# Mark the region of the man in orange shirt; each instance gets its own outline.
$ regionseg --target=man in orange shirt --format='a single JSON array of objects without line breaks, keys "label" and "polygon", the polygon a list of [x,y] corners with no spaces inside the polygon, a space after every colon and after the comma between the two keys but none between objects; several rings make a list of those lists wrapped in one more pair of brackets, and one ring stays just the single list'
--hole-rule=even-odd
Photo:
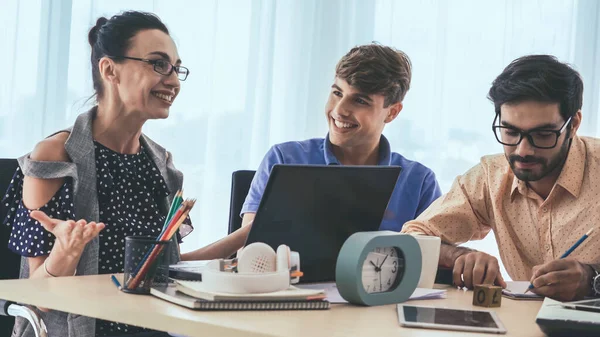
[{"label": "man in orange shirt", "polygon": [[484,253],[456,246],[467,241],[482,239],[493,229],[502,261],[513,280],[531,281],[537,294],[561,300],[570,300],[600,295],[600,227],[568,257],[560,260],[561,255],[595,224],[600,215],[598,200],[600,193],[600,139],[576,136],[582,119],[583,83],[578,73],[569,66],[548,55],[531,55],[515,60],[496,78],[489,92],[489,99],[494,103],[496,115],[493,124],[494,137],[504,146],[504,155],[484,156],[478,165],[456,179],[450,191],[436,201],[415,220],[405,223],[402,232],[441,236],[443,243],[440,256],[440,265],[453,268],[455,285],[471,288],[476,283],[495,283],[505,287],[496,258]]}]

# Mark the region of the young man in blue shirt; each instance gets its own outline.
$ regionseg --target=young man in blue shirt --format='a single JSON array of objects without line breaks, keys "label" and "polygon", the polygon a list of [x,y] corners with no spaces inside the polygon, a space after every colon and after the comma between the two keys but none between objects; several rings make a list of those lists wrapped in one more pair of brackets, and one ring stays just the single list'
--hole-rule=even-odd
[{"label": "young man in blue shirt", "polygon": [[440,196],[441,192],[433,172],[422,164],[406,159],[399,154],[391,151],[389,142],[382,134],[385,125],[393,121],[403,108],[402,102],[410,86],[411,76],[411,62],[406,54],[389,47],[376,44],[370,44],[352,48],[336,65],[336,74],[325,108],[325,116],[330,130],[326,137],[278,144],[272,147],[265,156],[256,173],[241,212],[243,217],[242,228],[223,239],[199,250],[197,258],[205,259],[229,256],[243,246],[261,199],[272,168],[276,164],[353,165],[397,165],[403,168],[395,187],[383,220],[380,226],[381,230],[400,231],[404,223],[415,218]]}]

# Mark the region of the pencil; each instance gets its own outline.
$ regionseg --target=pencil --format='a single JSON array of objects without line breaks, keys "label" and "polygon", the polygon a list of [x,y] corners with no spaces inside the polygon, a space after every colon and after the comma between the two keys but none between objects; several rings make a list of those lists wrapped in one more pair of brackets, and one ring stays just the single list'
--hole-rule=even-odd
[{"label": "pencil", "polygon": [[[180,207],[183,200],[182,196],[183,194],[183,190],[178,190],[171,204],[167,217],[165,218],[165,222],[161,231],[157,239],[161,241],[161,238],[164,234],[176,213],[176,212]],[[135,269],[134,275],[138,273],[144,262],[148,257],[152,249],[150,249],[145,255],[143,259],[140,262]],[[128,281],[124,283],[128,284]]]},{"label": "pencil", "polygon": [[174,197],[169,210],[163,226],[163,231],[165,230],[176,211],[179,207],[183,199],[182,197],[183,193],[183,191],[182,190],[178,190]]},{"label": "pencil", "polygon": [[[586,233],[574,244],[564,253],[562,255],[559,259],[562,259],[567,257],[582,243],[587,239],[592,232],[593,232],[594,228],[592,228]],[[530,284],[528,288],[524,293],[526,293],[530,291],[530,290],[534,288],[533,284]]]}]

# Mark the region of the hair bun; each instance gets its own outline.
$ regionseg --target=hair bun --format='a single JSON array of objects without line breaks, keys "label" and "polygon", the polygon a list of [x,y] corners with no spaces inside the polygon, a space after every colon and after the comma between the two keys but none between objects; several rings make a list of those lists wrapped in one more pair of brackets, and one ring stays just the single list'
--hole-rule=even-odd
[{"label": "hair bun", "polygon": [[97,19],[96,24],[95,26],[99,28],[98,29],[103,26],[107,21],[108,23],[108,19],[104,17],[101,17]]},{"label": "hair bun", "polygon": [[108,19],[104,17],[99,17],[101,18],[98,18],[94,27],[92,27],[88,35],[88,40],[89,44],[93,47],[95,44],[97,40],[98,34],[98,32],[102,26],[108,22]]}]

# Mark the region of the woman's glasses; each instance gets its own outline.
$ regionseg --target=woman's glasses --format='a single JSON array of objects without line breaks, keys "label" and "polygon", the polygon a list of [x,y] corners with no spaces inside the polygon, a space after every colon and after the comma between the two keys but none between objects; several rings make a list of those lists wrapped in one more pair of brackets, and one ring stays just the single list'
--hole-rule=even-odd
[{"label": "woman's glasses", "polygon": [[190,72],[188,68],[182,66],[178,66],[174,65],[167,61],[163,59],[147,59],[139,58],[124,56],[110,56],[110,58],[115,59],[127,59],[139,61],[147,63],[153,65],[154,71],[162,75],[168,76],[175,72],[180,81],[185,81],[188,76]]}]

